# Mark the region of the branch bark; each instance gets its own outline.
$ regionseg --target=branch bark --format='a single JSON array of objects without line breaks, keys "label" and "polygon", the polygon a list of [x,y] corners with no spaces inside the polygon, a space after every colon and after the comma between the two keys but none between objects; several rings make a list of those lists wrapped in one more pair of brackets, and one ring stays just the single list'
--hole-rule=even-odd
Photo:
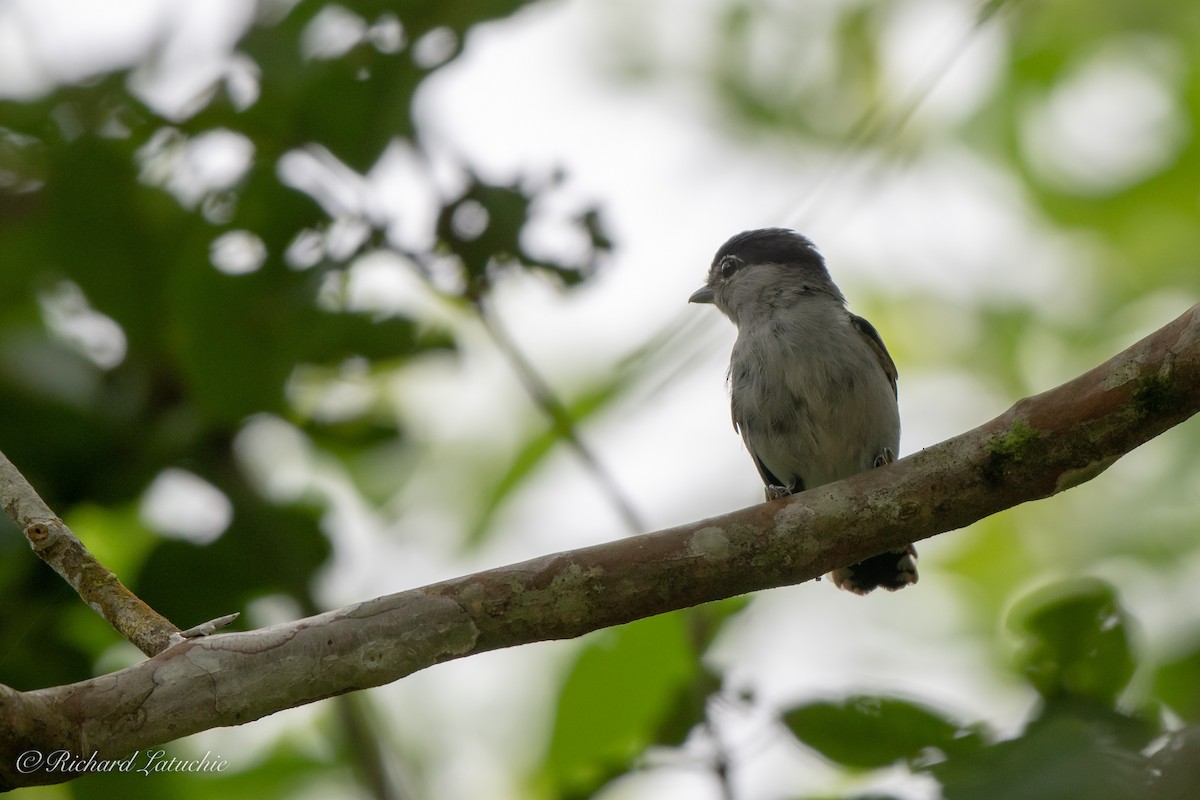
[{"label": "branch bark", "polygon": [[1091,371],[1055,389],[1023,400],[987,424],[887,466],[791,497],[655,533],[551,555],[407,591],[271,628],[189,639],[134,667],[79,683],[21,693],[0,686],[0,788],[66,781],[78,773],[34,768],[35,755],[65,750],[81,759],[109,759],[209,728],[244,723],[283,709],[390,682],[437,663],[492,649],[563,638],[717,599],[812,579],[830,570],[965,525],[1017,504],[1050,496],[1095,477],[1120,456],[1200,411],[1200,305]]},{"label": "branch bark", "polygon": [[135,595],[109,570],[94,557],[68,527],[53,512],[4,454],[0,452],[0,505],[21,529],[34,552],[69,584],[86,604],[102,616],[123,636],[148,656],[155,655],[167,647],[172,635],[179,633],[179,629]]}]

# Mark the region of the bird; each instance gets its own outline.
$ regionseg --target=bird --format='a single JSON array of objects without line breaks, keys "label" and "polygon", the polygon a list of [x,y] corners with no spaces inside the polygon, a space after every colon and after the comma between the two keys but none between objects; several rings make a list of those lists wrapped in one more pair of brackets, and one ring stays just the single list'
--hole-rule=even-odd
[{"label": "bird", "polygon": [[[704,285],[689,297],[690,303],[713,304],[735,324],[737,331],[728,373],[732,420],[760,474],[768,501],[824,485],[895,461],[899,449],[900,427],[896,367],[874,325],[848,310],[845,297],[830,276],[823,257],[811,240],[792,229],[774,227],[744,231],[729,238],[715,253]],[[829,576],[837,587],[863,596],[879,587],[894,591],[917,582],[916,550],[910,545],[831,572]]]}]

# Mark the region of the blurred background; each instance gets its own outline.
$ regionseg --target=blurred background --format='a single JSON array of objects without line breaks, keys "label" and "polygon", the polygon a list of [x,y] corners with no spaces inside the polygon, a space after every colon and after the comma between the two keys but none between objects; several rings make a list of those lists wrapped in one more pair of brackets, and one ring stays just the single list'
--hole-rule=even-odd
[{"label": "blurred background", "polygon": [[[239,627],[258,627],[529,557],[683,523],[759,502],[760,481],[729,422],[724,373],[735,330],[712,309],[686,305],[718,245],[741,229],[787,224],[815,239],[854,309],[877,326],[899,367],[904,456],[969,428],[1096,365],[1191,307],[1200,292],[1200,8],[1173,0],[959,1],[953,0],[359,1],[0,0],[0,447],[104,564],[180,628],[240,610]],[[223,774],[99,775],[26,792],[31,797],[509,798],[1192,798],[1200,777],[1200,428],[1194,419],[1130,454],[1089,484],[922,544],[918,587],[860,598],[814,582],[647,620],[585,637],[468,657],[378,688],[173,742],[169,755],[228,759]],[[141,660],[36,557],[6,518],[0,526],[0,682],[24,690],[85,679]]]}]

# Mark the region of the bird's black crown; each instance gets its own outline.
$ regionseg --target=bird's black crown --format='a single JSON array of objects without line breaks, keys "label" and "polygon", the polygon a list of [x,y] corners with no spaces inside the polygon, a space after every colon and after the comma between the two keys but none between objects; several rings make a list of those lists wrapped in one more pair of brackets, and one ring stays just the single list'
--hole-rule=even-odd
[{"label": "bird's black crown", "polygon": [[718,264],[727,256],[734,256],[745,264],[775,263],[780,264],[810,264],[824,268],[823,257],[809,239],[793,230],[785,228],[764,228],[742,232],[728,239],[719,249],[713,259],[713,265]]}]

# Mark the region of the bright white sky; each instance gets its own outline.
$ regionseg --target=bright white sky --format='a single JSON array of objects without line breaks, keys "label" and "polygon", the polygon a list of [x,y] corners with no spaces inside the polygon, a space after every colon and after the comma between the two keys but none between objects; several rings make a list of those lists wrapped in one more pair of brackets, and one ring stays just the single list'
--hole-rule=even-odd
[{"label": "bright white sky", "polygon": [[[474,32],[463,57],[426,82],[417,107],[429,138],[469,156],[495,178],[567,168],[571,195],[600,201],[620,248],[606,270],[586,289],[564,296],[531,278],[509,282],[497,294],[498,314],[540,369],[562,388],[623,357],[664,326],[695,326],[683,353],[698,359],[668,385],[641,393],[584,433],[652,530],[758,502],[759,480],[730,425],[723,376],[734,329],[712,309],[685,304],[721,241],[745,228],[792,223],[818,242],[851,302],[882,304],[893,292],[967,299],[984,293],[1038,306],[1046,295],[1058,296],[1058,314],[1070,314],[1078,289],[1075,244],[1057,240],[1039,224],[1010,180],[971,154],[950,146],[899,169],[808,151],[768,138],[735,138],[696,87],[681,80],[636,88],[614,81],[610,69],[625,13],[650,21],[640,32],[679,65],[708,34],[707,4],[677,0],[652,7],[575,0],[543,4]],[[506,367],[476,330],[465,330],[469,347],[460,366],[430,363],[401,379],[405,409],[444,453],[409,492],[398,524],[378,520],[321,467],[319,481],[336,499],[337,559],[322,584],[332,606],[489,566],[620,536],[620,522],[569,453],[560,454],[531,490],[504,512],[497,542],[465,564],[439,536],[457,522],[444,516],[441,500],[471,489],[455,479],[456,448],[482,434],[503,438],[513,413],[533,414]],[[817,584],[765,593],[718,653],[734,683],[772,701],[879,686],[1010,727],[1021,719],[1031,699],[1007,686],[955,610],[949,579],[936,570],[937,553],[953,541],[924,544],[920,589],[860,599]],[[162,35],[171,43],[166,56],[182,66],[169,81],[145,83],[146,93],[164,103],[219,73],[249,5],[232,0],[170,1],[0,0],[0,94],[20,95],[126,62]],[[559,643],[487,655],[437,667],[373,693],[394,707],[400,744],[414,735],[442,739],[449,755],[433,779],[439,798],[503,797],[511,766],[537,759],[540,724],[520,736],[508,721],[550,714],[554,676],[574,647]],[[953,0],[897,3],[885,54],[899,91],[912,92],[948,66],[949,70],[912,123],[937,135],[983,100],[1007,44],[1001,27],[990,28],[962,42],[969,21]],[[999,414],[1008,402],[957,376],[908,372],[900,362],[905,454]],[[737,735],[777,742],[746,757],[743,799],[777,796],[781,785],[829,788],[826,768],[762,734],[769,720],[747,718],[730,726]],[[193,737],[199,752],[247,753],[296,726],[319,711],[308,707],[246,726]],[[713,787],[685,768],[635,778],[606,797],[715,797]],[[268,422],[248,431],[246,441],[299,448],[284,427]],[[407,200],[383,164],[372,177],[380,194],[403,209]],[[884,338],[944,336],[879,325]],[[295,611],[262,605],[260,622]],[[908,797],[927,797],[929,787],[907,786]],[[280,473],[293,490],[308,477]],[[413,537],[429,546],[414,554]]]}]

